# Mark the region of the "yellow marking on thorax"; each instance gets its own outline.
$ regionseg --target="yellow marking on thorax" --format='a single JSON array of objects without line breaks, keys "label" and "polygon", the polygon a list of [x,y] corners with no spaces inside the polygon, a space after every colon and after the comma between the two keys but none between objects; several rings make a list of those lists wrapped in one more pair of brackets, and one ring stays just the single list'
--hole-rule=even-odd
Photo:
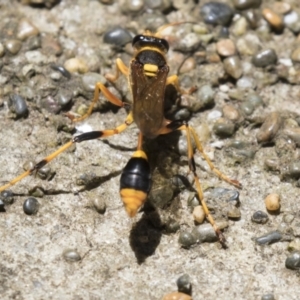
[{"label": "yellow marking on thorax", "polygon": [[158,70],[158,66],[153,64],[145,64],[144,67],[144,72],[146,76],[155,76]]}]

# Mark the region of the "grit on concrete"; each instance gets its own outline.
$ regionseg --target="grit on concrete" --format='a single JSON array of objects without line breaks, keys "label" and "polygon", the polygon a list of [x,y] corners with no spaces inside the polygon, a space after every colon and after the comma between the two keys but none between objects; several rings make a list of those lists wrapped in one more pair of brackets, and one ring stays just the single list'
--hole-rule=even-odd
[{"label": "grit on concrete", "polygon": [[[11,189],[18,195],[13,205],[7,207],[6,212],[0,214],[0,294],[3,299],[161,299],[163,295],[175,290],[177,277],[185,273],[190,276],[193,289],[193,299],[258,299],[266,293],[273,293],[276,299],[300,299],[299,277],[296,272],[286,269],[284,264],[288,253],[287,248],[288,242],[282,242],[267,246],[257,246],[252,239],[276,228],[282,223],[283,212],[299,213],[299,190],[291,183],[281,182],[278,176],[264,171],[263,159],[273,151],[272,147],[259,149],[253,161],[247,165],[230,166],[220,150],[216,150],[214,163],[227,174],[244,184],[240,194],[242,218],[236,222],[231,221],[224,233],[228,243],[228,249],[222,249],[218,243],[198,244],[189,249],[182,249],[178,242],[179,233],[159,236],[153,253],[139,264],[130,242],[133,223],[127,216],[119,197],[119,184],[120,172],[130,157],[136,144],[137,130],[133,127],[119,136],[111,138],[108,143],[101,141],[92,141],[76,145],[76,150],[66,152],[51,163],[51,168],[56,174],[50,182],[30,176]],[[40,112],[32,111],[26,119],[13,120],[7,117],[8,108],[5,102],[0,111],[0,182],[4,183],[22,172],[23,163],[30,160],[38,160],[54,150],[53,143],[58,132]],[[92,27],[103,16],[98,1],[91,1],[64,1],[52,10],[31,8],[14,2],[14,6],[20,15],[26,15],[41,28],[56,26],[67,16],[74,16],[74,21],[69,21],[73,31],[78,30],[82,35],[85,25]],[[279,83],[262,91],[264,103],[271,103],[270,111],[280,110],[284,107],[300,114],[298,95],[300,87]],[[265,210],[263,198],[273,191],[282,196],[282,214],[271,216],[266,226],[251,223],[251,215],[257,210]],[[110,128],[123,122],[127,114],[121,109],[117,114],[110,111],[103,114],[97,112],[84,122],[94,129]],[[37,215],[29,216],[24,214],[22,204],[29,190],[36,186],[42,187],[48,194],[38,200],[41,206]],[[87,172],[93,172],[103,179],[97,188],[81,191],[74,179]],[[201,180],[207,185],[231,188],[228,184],[221,182],[211,174],[198,170]],[[65,262],[63,252],[67,249],[77,249],[83,259],[78,262]],[[180,224],[187,227],[191,217],[184,201],[179,208]],[[105,214],[99,214],[93,208],[93,201],[96,197],[104,199],[107,206]],[[152,234],[158,234],[152,229],[146,230],[147,234],[137,237],[147,243]],[[197,124],[198,120],[206,118],[207,112],[194,114],[191,122]],[[250,141],[254,140],[258,128],[247,131]],[[83,20],[75,23],[75,14]],[[139,213],[135,221],[139,222],[143,214]],[[129,150],[118,148],[125,145]]]}]

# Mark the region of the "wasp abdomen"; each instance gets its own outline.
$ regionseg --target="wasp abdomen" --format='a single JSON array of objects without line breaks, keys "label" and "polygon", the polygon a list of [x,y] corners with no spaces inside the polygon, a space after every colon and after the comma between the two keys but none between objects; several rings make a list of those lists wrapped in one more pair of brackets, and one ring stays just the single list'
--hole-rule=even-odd
[{"label": "wasp abdomen", "polygon": [[143,151],[139,150],[134,153],[133,157],[129,160],[122,173],[120,181],[120,194],[126,210],[130,217],[134,217],[139,209],[144,203],[150,190],[151,186],[151,178],[150,167],[146,155]]}]

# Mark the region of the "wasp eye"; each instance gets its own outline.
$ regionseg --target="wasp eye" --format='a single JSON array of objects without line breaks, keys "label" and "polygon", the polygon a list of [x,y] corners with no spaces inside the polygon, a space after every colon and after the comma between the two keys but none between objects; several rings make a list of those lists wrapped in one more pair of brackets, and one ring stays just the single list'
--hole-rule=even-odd
[{"label": "wasp eye", "polygon": [[146,37],[142,35],[138,35],[134,37],[132,42],[132,46],[135,47],[139,48],[138,47],[140,42],[142,42],[145,38]]},{"label": "wasp eye", "polygon": [[168,52],[169,48],[169,44],[168,44],[167,40],[163,39],[160,39],[160,41],[162,45],[165,50],[165,52]]}]

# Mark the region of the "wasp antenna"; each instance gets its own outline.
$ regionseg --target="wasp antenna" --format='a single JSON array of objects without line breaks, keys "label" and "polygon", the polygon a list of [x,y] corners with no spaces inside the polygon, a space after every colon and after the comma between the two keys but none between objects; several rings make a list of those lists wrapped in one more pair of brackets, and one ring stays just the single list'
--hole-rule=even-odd
[{"label": "wasp antenna", "polygon": [[181,21],[179,22],[175,22],[163,25],[157,29],[156,33],[154,35],[155,37],[162,38],[161,33],[164,30],[169,27],[185,24],[197,24],[196,22],[188,21]]}]

